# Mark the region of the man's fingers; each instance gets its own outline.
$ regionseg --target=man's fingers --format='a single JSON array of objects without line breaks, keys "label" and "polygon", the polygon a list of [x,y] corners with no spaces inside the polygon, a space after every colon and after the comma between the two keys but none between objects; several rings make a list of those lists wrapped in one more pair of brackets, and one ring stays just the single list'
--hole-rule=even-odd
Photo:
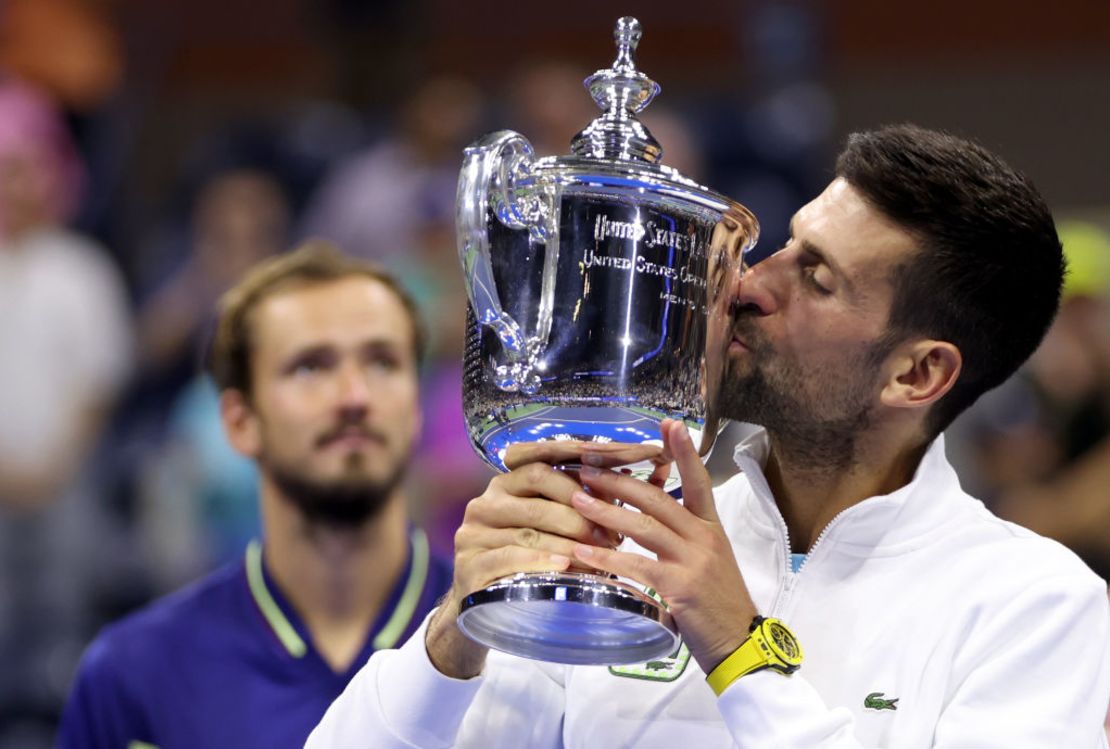
[{"label": "man's fingers", "polygon": [[654,552],[661,557],[674,557],[680,553],[683,542],[682,538],[672,529],[651,515],[618,507],[596,499],[584,492],[576,492],[573,499],[574,506],[585,516],[599,525],[633,539],[641,546]]},{"label": "man's fingers", "polygon": [[489,486],[496,491],[518,497],[541,497],[565,505],[570,505],[570,495],[580,488],[580,484],[570,475],[544,462],[531,462],[518,467],[510,472],[494,477]]},{"label": "man's fingers", "polygon": [[565,555],[557,554],[537,549],[515,546],[505,546],[477,553],[468,562],[466,580],[461,582],[467,595],[487,586],[500,578],[519,573],[538,572],[561,572],[567,570],[573,562],[578,562],[578,567],[593,567],[587,563],[581,562]]},{"label": "man's fingers", "polygon": [[663,453],[663,447],[658,443],[601,443],[577,441],[549,441],[539,442],[516,443],[510,446],[504,455],[504,463],[511,471],[529,463],[546,463],[550,465],[583,463],[586,453],[590,455],[591,464],[601,467],[612,467],[645,461],[655,461]]},{"label": "man's fingers", "polygon": [[682,482],[683,505],[691,512],[701,519],[714,522],[718,521],[712,490],[712,482],[686,427],[681,421],[667,420],[663,426],[664,441],[670,451],[674,456]]},{"label": "man's fingers", "polygon": [[[598,535],[600,529],[574,509],[559,503],[546,501],[536,498],[500,495],[496,496],[484,496],[474,500],[467,506],[464,524],[459,529],[459,533],[469,533],[471,528],[506,529],[524,530],[555,535],[588,543],[608,542]],[[475,539],[456,539],[457,543],[477,541]],[[573,490],[581,490],[576,483]]]},{"label": "man's fingers", "polygon": [[649,483],[661,489],[665,487],[666,482],[671,475],[672,464],[669,460],[668,462],[657,464],[652,473],[647,480]]},{"label": "man's fingers", "polygon": [[574,551],[574,558],[582,564],[632,580],[645,586],[659,590],[664,566],[658,561],[638,553],[617,551],[579,544]]},{"label": "man's fingers", "polygon": [[614,497],[654,518],[680,535],[688,537],[697,532],[699,525],[698,519],[685,509],[659,487],[630,476],[622,475],[612,471],[584,468],[581,474],[583,482],[593,496]]},{"label": "man's fingers", "polygon": [[[501,529],[485,529],[481,534],[480,540],[476,535],[472,548],[486,550],[514,546],[531,549],[548,553],[571,557],[575,546],[583,542],[578,540],[541,532],[531,528],[505,528]],[[599,528],[599,535],[585,540],[586,545],[611,546],[608,534]]]}]

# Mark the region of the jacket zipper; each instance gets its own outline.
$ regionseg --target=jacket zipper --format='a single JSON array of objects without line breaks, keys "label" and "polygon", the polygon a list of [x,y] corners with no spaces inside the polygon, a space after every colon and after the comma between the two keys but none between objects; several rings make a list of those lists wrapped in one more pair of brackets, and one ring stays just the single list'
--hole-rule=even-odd
[{"label": "jacket zipper", "polygon": [[820,546],[832,528],[852,507],[845,508],[836,515],[828,522],[806,554],[797,572],[792,572],[790,563],[791,547],[789,531],[781,513],[775,504],[775,514],[784,541],[783,566],[784,573],[778,594],[772,606],[771,615],[778,616],[786,606],[801,574],[809,564],[810,559],[814,553]]}]

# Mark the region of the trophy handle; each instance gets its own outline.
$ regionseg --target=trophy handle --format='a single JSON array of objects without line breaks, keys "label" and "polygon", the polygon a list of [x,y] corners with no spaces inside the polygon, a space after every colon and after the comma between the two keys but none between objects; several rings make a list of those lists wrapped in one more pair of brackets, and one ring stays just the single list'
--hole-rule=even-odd
[{"label": "trophy handle", "polygon": [[[500,341],[505,361],[497,365],[496,385],[504,391],[532,393],[539,388],[539,378],[534,371],[543,351],[551,327],[555,274],[557,262],[556,232],[550,224],[552,196],[541,185],[533,173],[534,153],[531,144],[516,132],[503,130],[486,135],[465,149],[458,185],[456,212],[457,242],[469,299],[477,322],[492,329]],[[486,221],[491,205],[498,220],[509,229],[528,230],[530,240],[546,245],[536,336],[527,336],[518,323],[502,307],[493,272],[490,241]]]}]

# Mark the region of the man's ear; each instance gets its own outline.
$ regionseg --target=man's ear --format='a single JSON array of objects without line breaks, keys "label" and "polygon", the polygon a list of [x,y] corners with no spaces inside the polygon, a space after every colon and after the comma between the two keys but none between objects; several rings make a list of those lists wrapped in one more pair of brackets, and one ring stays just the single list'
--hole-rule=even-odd
[{"label": "man's ear", "polygon": [[258,418],[244,393],[236,389],[227,389],[220,394],[220,414],[222,426],[229,442],[236,451],[245,457],[257,460],[261,451],[261,429]]},{"label": "man's ear", "polygon": [[962,367],[962,356],[958,348],[950,342],[931,340],[916,340],[899,347],[888,359],[884,367],[886,378],[880,398],[884,405],[897,408],[918,408],[931,406],[951,389],[958,377]]}]

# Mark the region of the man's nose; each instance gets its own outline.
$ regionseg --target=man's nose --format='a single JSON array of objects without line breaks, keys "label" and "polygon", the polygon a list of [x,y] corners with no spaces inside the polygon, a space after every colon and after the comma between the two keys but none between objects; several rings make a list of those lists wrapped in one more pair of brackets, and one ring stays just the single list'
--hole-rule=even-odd
[{"label": "man's nose", "polygon": [[734,312],[740,309],[747,309],[760,315],[768,315],[774,312],[778,306],[777,298],[774,290],[773,279],[774,270],[768,263],[770,258],[747,268],[741,273],[737,275],[733,296],[732,306]]},{"label": "man's nose", "polygon": [[369,408],[370,398],[370,387],[364,371],[358,366],[352,363],[342,366],[339,371],[339,406],[346,411],[364,411]]}]

